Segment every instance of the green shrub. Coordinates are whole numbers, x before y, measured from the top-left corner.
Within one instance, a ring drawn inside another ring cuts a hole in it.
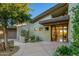
[[[35,35],[33,35],[29,38],[31,38],[31,42],[35,42]]]
[[[12,40],[10,41],[8,41],[8,46],[12,48],[13,46],[14,48],[14,41]]]
[[[21,36],[23,36],[25,40],[25,44],[27,42],[34,42],[43,41],[41,40],[40,40],[39,36],[34,37],[36,36],[35,35],[31,35],[28,33],[30,33],[28,29],[28,31],[24,30],[21,30]],[[30,40],[29,41],[29,39],[30,39]]]
[[[74,55],[79,56],[79,41],[75,41],[71,43],[73,44],[70,46],[70,47],[72,51],[71,54]]]
[[[55,55],[58,56],[67,56],[71,55],[72,50],[68,47],[63,45],[60,47],[59,46],[55,52]]]
[[[23,36],[23,38],[26,34],[26,30],[21,30],[21,36]]]
[[[21,30],[21,36],[23,36],[25,40],[25,43],[29,41],[29,37],[30,37],[29,33],[29,29],[28,31],[24,30]]]
[[[71,43],[72,45],[79,48],[79,40],[75,40],[75,41]]]
[[[36,38],[36,41],[42,41],[38,35]]]
[[[34,37],[36,36],[34,35],[33,34],[30,38],[32,39],[29,41],[33,42],[37,42],[42,41],[39,37],[39,36]]]
[[[74,43],[73,41],[69,47],[65,46],[62,46],[58,48],[57,49],[54,54],[54,55],[58,56],[62,56],[60,55],[65,56],[72,56],[76,55],[74,56],[79,56],[79,41],[74,41]]]
[[[74,56],[79,56],[79,48],[75,47],[76,46],[71,46],[70,49],[72,50],[71,55],[73,56],[76,55]]]

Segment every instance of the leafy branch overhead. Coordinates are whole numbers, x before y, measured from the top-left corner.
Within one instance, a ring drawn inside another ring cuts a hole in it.
[[[4,26],[8,26],[8,20],[11,19],[13,19],[10,21],[14,21],[15,24],[19,24],[30,20],[31,18],[30,19],[31,14],[30,16],[29,11],[31,10],[28,6],[30,5],[28,4],[14,4],[10,3],[8,4],[0,4],[0,18],[1,22],[0,23]]]

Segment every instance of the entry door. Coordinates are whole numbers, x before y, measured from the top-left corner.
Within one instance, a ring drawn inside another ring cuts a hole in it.
[[[56,30],[56,26],[52,26],[52,41],[57,41],[57,35]]]
[[[67,36],[68,32],[67,27],[68,29],[67,25],[55,25],[53,26],[52,27],[52,40],[55,41],[62,41],[66,42],[67,40],[68,34]]]

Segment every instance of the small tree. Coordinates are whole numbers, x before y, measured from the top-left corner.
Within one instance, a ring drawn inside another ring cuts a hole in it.
[[[15,25],[21,24],[30,20],[30,14],[29,13],[30,9],[29,6],[28,8],[29,4],[17,4],[19,3],[16,4],[12,3],[14,4],[10,3],[6,4],[2,3],[4,4],[0,4],[0,23],[3,29],[4,33],[4,37],[5,47],[7,51],[8,44],[7,41],[8,43],[7,36],[7,29],[9,25],[10,24],[12,25],[17,24]],[[9,23],[9,22],[10,22],[11,23]]]

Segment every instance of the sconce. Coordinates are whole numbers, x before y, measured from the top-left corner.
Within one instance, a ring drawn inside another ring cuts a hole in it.
[[[38,29],[39,28],[34,28],[34,31],[37,31]]]

